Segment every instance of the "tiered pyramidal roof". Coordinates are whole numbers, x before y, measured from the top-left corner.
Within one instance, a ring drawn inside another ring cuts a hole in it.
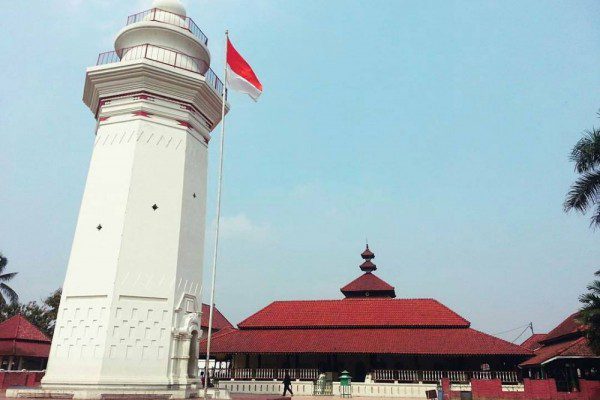
[[[214,354],[369,354],[434,355],[453,356],[479,356],[486,355],[519,357],[524,360],[533,353],[529,350],[470,328],[470,322],[435,299],[396,299],[395,288],[373,274],[377,267],[372,261],[375,256],[368,246],[361,255],[364,261],[359,268],[365,273],[341,289],[346,298],[337,300],[276,301],[255,313],[238,324],[238,329],[226,327],[212,336],[212,349]],[[205,339],[201,343],[201,351],[206,351],[207,343]]]
[[[359,268],[365,273],[340,289],[346,298],[365,298],[369,297],[374,298],[396,298],[395,288],[372,273],[378,268],[372,261],[375,257],[375,255],[369,248],[368,243],[365,250],[360,254],[364,261],[359,267]]]
[[[16,315],[0,323],[0,356],[19,356],[47,358],[49,354],[51,341],[48,337],[21,315]]]

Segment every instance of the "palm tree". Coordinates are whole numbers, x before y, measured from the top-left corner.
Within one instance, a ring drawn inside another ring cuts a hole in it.
[[[596,354],[600,355],[600,280],[596,280],[587,286],[588,292],[580,296],[580,301],[583,305],[579,314],[579,321],[587,327],[586,335],[590,343],[590,346],[594,352]],[[600,269],[594,274],[600,278]]]
[[[593,227],[600,227],[600,129],[593,128],[585,133],[584,137],[579,140],[572,150],[570,158],[575,164],[575,171],[580,174],[579,178],[575,182],[568,193],[564,205],[564,209],[566,213],[574,209],[582,214],[595,207],[590,224]]]
[[[11,304],[16,304],[18,301],[18,296],[16,292],[10,287],[5,283],[13,279],[17,274],[17,272],[8,273],[4,273],[6,267],[8,263],[8,259],[0,252],[0,305],[8,304],[6,300],[7,298]]]

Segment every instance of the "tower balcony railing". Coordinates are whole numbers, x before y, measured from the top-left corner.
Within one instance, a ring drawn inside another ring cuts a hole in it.
[[[136,14],[130,15],[127,20],[127,25],[133,24],[133,23],[145,21],[152,21],[164,23],[176,26],[187,30],[195,36],[206,46],[208,43],[208,38],[190,17],[187,17],[157,8],[153,8]]]
[[[223,83],[213,70],[209,68],[207,63],[203,60],[192,56],[159,46],[148,44],[144,44],[136,46],[120,49],[116,51],[110,51],[99,54],[96,65],[102,65],[126,61],[142,59],[147,59],[188,71],[200,74],[204,76],[206,81],[218,94],[222,96],[223,90]]]

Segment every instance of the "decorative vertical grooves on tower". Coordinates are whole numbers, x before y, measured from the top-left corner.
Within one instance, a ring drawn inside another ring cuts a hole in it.
[[[207,40],[178,0],[154,1],[152,9],[129,17],[127,26],[117,34],[114,51],[101,54],[97,66],[87,69],[83,100],[98,120],[96,138],[76,229],[47,370],[40,389],[45,393],[73,393],[76,398],[94,398],[114,394],[164,394],[177,398],[197,396],[198,373],[197,366],[205,221],[207,150],[211,130],[220,122],[222,101],[220,81],[211,70]]]

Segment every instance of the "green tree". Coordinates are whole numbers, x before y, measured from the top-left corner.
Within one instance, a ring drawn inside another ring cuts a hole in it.
[[[579,178],[575,181],[567,195],[564,204],[564,209],[566,213],[574,209],[584,215],[589,209],[593,209],[590,226],[595,227],[600,227],[600,129],[593,128],[590,130],[586,131],[584,135],[576,144],[572,149],[570,158],[575,164],[575,171],[580,174]]]
[[[24,304],[20,303],[0,304],[0,322],[4,321],[16,315],[21,315],[38,328],[44,333],[51,338],[53,335],[57,316],[58,308],[60,301],[61,289],[58,289],[48,297],[40,304],[34,301]]]
[[[600,280],[597,279],[587,286],[588,292],[580,296],[580,301],[583,305],[579,314],[579,321],[587,327],[586,335],[595,354],[600,355]],[[595,272],[595,276],[600,277],[600,270]]]
[[[16,292],[9,286],[6,283],[14,278],[17,274],[17,272],[7,273],[4,272],[6,268],[8,263],[8,259],[0,252],[0,304],[7,304],[7,299],[12,304],[18,303],[18,296]]]
[[[59,288],[44,300],[44,304],[47,308],[47,315],[51,322],[48,328],[49,332],[49,336],[52,336],[57,318],[59,306],[62,293],[62,288]]]

